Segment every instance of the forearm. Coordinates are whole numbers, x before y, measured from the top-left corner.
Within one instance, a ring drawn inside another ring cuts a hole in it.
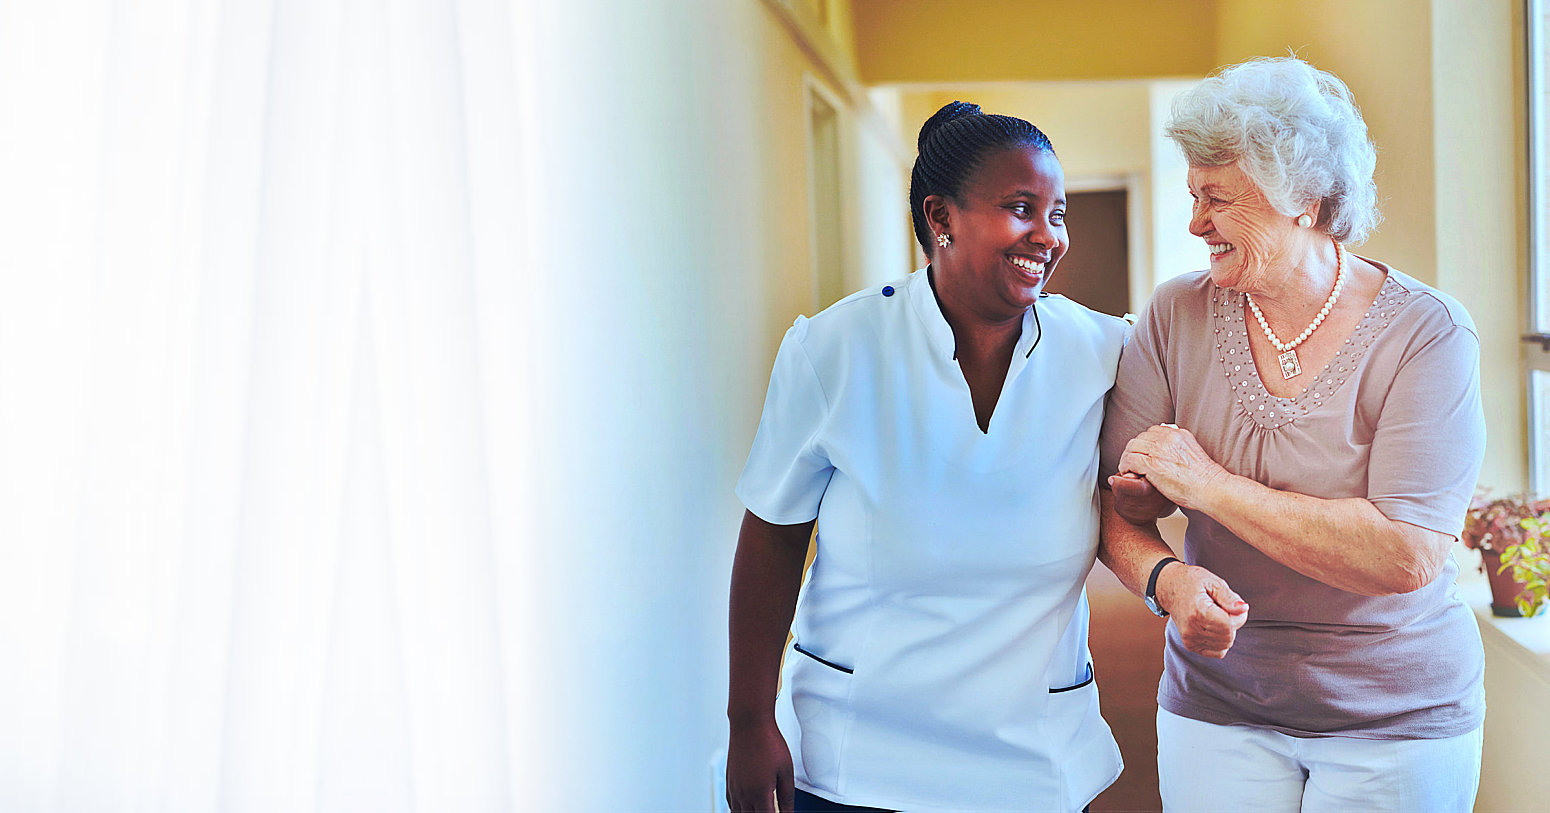
[[[1224,473],[1185,505],[1202,512],[1274,560],[1313,579],[1345,591],[1372,596],[1409,592],[1428,584],[1436,576],[1446,556],[1449,537],[1388,519],[1371,502],[1362,498],[1325,499],[1273,489],[1248,478]]]
[[[1224,658],[1235,640],[1236,631],[1247,621],[1248,605],[1220,578],[1203,568],[1182,563],[1171,563],[1159,570],[1155,593],[1158,605],[1168,613],[1177,630],[1180,643],[1191,652],[1213,658]],[[1152,573],[1159,563],[1174,555],[1157,531],[1154,523],[1138,525],[1119,516],[1115,510],[1112,495],[1100,488],[1101,522],[1099,557],[1135,595],[1144,596]]]
[[[799,593],[807,546],[814,522],[790,526],[770,525],[749,512],[745,514],[733,563],[729,621],[730,643],[730,682],[728,716],[734,726],[755,722],[772,722],[781,660]]]
[[[1114,493],[1100,487],[1100,541],[1098,555],[1099,560],[1114,573],[1131,592],[1138,596],[1144,595],[1148,579],[1157,562],[1167,557],[1176,555],[1163,540],[1154,522],[1137,523],[1120,516],[1116,509]]]

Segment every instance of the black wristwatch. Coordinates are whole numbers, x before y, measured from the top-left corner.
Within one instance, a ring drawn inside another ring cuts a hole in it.
[[[1154,566],[1147,584],[1144,599],[1146,606],[1155,614],[1160,617],[1168,618],[1169,612],[1161,607],[1156,596],[1156,588],[1159,576],[1164,567],[1171,563],[1182,561],[1173,557],[1165,557]]]

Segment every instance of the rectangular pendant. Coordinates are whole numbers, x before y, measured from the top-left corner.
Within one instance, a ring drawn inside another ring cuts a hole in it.
[[[1283,379],[1289,379],[1301,374],[1301,369],[1300,364],[1297,356],[1294,350],[1289,350],[1279,355],[1278,359],[1283,375]]]

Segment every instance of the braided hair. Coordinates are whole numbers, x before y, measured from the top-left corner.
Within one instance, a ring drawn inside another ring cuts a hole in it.
[[[1036,126],[1020,118],[996,114],[984,114],[978,105],[954,100],[940,109],[923,124],[918,137],[918,155],[912,170],[910,186],[910,205],[915,236],[928,258],[936,246],[922,204],[927,196],[940,195],[960,202],[963,188],[986,157],[998,150],[1016,147],[1028,147],[1053,153],[1051,142]]]

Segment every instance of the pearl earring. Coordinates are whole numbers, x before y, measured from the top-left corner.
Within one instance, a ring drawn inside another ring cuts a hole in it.
[[[1312,225],[1313,221],[1310,215],[1306,213],[1299,215],[1296,221],[1297,225],[1304,228],[1308,228]]]
[[[951,237],[946,233],[941,233],[935,236],[936,241],[939,247],[945,248],[951,244]]]

